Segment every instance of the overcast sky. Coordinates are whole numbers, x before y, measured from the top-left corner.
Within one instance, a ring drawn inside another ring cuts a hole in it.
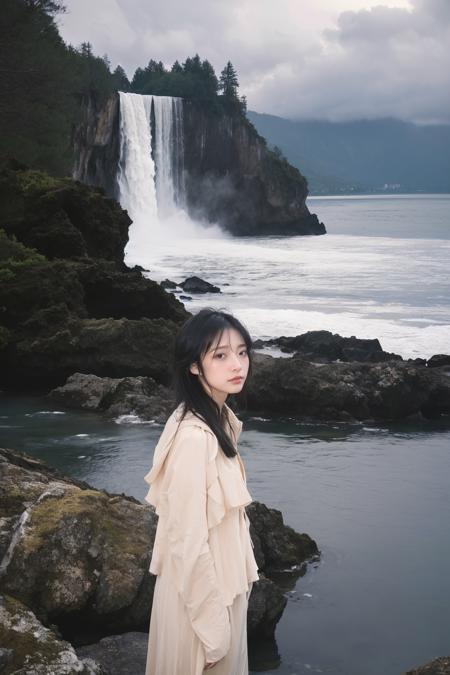
[[[232,61],[238,73],[241,94],[247,95],[249,109],[295,119],[308,118],[342,120],[391,116],[420,123],[450,123],[450,0],[259,0],[97,0],[64,0],[68,11],[57,19],[61,33],[66,42],[77,46],[83,41],[90,41],[97,55],[108,54],[113,67],[120,63],[131,78],[136,67],[144,67],[150,59],[161,60],[169,67],[177,59],[181,62],[197,52],[212,63],[218,75],[228,59]]]

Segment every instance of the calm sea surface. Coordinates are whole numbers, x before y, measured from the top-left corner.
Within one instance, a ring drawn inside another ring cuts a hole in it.
[[[409,424],[306,424],[288,419],[268,420],[243,416],[244,428],[239,445],[247,468],[249,488],[253,498],[282,511],[287,524],[314,537],[322,553],[322,560],[297,581],[275,635],[281,660],[277,674],[326,673],[330,675],[397,675],[436,656],[450,654],[450,420]],[[340,334],[379,338],[384,348],[407,356],[428,356],[440,352],[450,353],[450,304],[448,290],[450,196],[435,196],[375,198],[310,198],[309,207],[325,223],[329,234],[320,237],[266,238],[232,240],[212,233],[210,238],[156,245],[141,252],[140,263],[150,269],[149,277],[179,281],[194,273],[220,286],[224,293],[186,301],[191,312],[205,305],[227,307],[242,319],[256,338],[299,334],[306,330],[326,328]],[[95,486],[143,499],[147,487],[142,478],[148,470],[161,427],[132,416],[109,422],[96,413],[74,412],[57,407],[42,398],[11,396],[0,398],[0,430],[2,445],[26,451]]]

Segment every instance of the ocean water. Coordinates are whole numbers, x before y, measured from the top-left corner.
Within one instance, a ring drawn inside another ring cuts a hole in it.
[[[125,257],[128,265],[139,264],[149,271],[147,276],[158,281],[168,278],[178,283],[194,274],[221,288],[221,293],[192,296],[191,300],[183,300],[187,309],[194,313],[206,305],[230,310],[245,324],[254,338],[273,338],[281,335],[292,336],[311,330],[327,330],[345,336],[379,339],[384,350],[399,354],[404,358],[430,358],[433,354],[450,352],[450,195],[423,195],[417,196],[324,197],[308,199],[308,207],[325,223],[327,235],[286,237],[230,237],[213,228],[208,230],[190,225],[187,236],[183,236],[183,225],[168,223],[165,237],[158,228],[154,238],[150,227],[146,244],[140,231],[139,246],[133,247],[133,229]]]
[[[238,444],[246,467],[249,490],[253,498],[282,511],[285,523],[315,539],[321,552],[321,562],[312,564],[287,595],[288,602],[275,633],[280,663],[276,669],[267,670],[263,653],[255,653],[260,665],[257,672],[296,675],[323,673],[330,675],[398,675],[437,656],[450,654],[450,576],[447,569],[450,556],[450,420],[375,425],[339,423],[306,424],[289,419],[268,420],[240,415],[245,425]],[[143,501],[148,487],[143,478],[151,466],[153,450],[163,428],[136,418],[106,420],[96,413],[70,411],[41,399],[9,396],[0,400],[0,429],[3,445],[28,452],[74,477],[113,492],[129,494]]]

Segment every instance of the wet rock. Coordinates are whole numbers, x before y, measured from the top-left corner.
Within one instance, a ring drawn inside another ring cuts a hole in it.
[[[316,542],[306,533],[300,534],[290,527],[284,524],[281,511],[271,508],[259,502],[254,501],[246,509],[251,525],[250,531],[254,547],[255,556],[259,568],[263,570],[270,576],[270,572],[276,572],[297,566],[306,561],[318,557],[319,551]]]
[[[450,355],[444,354],[437,354],[429,358],[426,365],[430,368],[446,366],[450,366]]]
[[[296,355],[290,358],[276,358],[263,354],[254,354],[254,371],[247,387],[247,410],[268,416],[276,414],[294,416],[298,418],[310,418],[334,420],[379,420],[400,419],[419,414],[426,419],[450,414],[450,380],[444,368],[430,368],[403,361],[390,361],[382,363],[336,363],[314,364]]]
[[[168,289],[173,289],[177,288],[178,284],[168,279],[166,279],[162,281],[161,280],[160,284],[163,288]]]
[[[103,378],[93,375],[81,373],[73,373],[63,386],[56,388],[49,392],[49,398],[71,408],[93,410],[100,412],[111,418],[115,418],[121,415],[136,415],[145,420],[152,420],[163,425],[174,408],[174,401],[169,389],[159,384],[151,377]]]
[[[189,277],[184,281],[178,285],[185,291],[189,293],[221,293],[220,288],[196,276],[191,276],[193,277]]]
[[[292,337],[283,336],[268,340],[257,340],[254,344],[255,348],[270,346],[278,347],[284,353],[294,353],[304,359],[324,363],[334,361],[350,362],[354,361],[363,362],[381,362],[389,360],[402,360],[402,356],[383,351],[379,339],[361,339],[354,336],[348,337],[343,337],[325,330],[311,331]]]

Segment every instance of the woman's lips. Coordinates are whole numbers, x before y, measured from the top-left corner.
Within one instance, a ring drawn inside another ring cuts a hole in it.
[[[238,377],[234,378],[228,381],[233,382],[237,382],[235,383],[242,381],[243,377]]]

